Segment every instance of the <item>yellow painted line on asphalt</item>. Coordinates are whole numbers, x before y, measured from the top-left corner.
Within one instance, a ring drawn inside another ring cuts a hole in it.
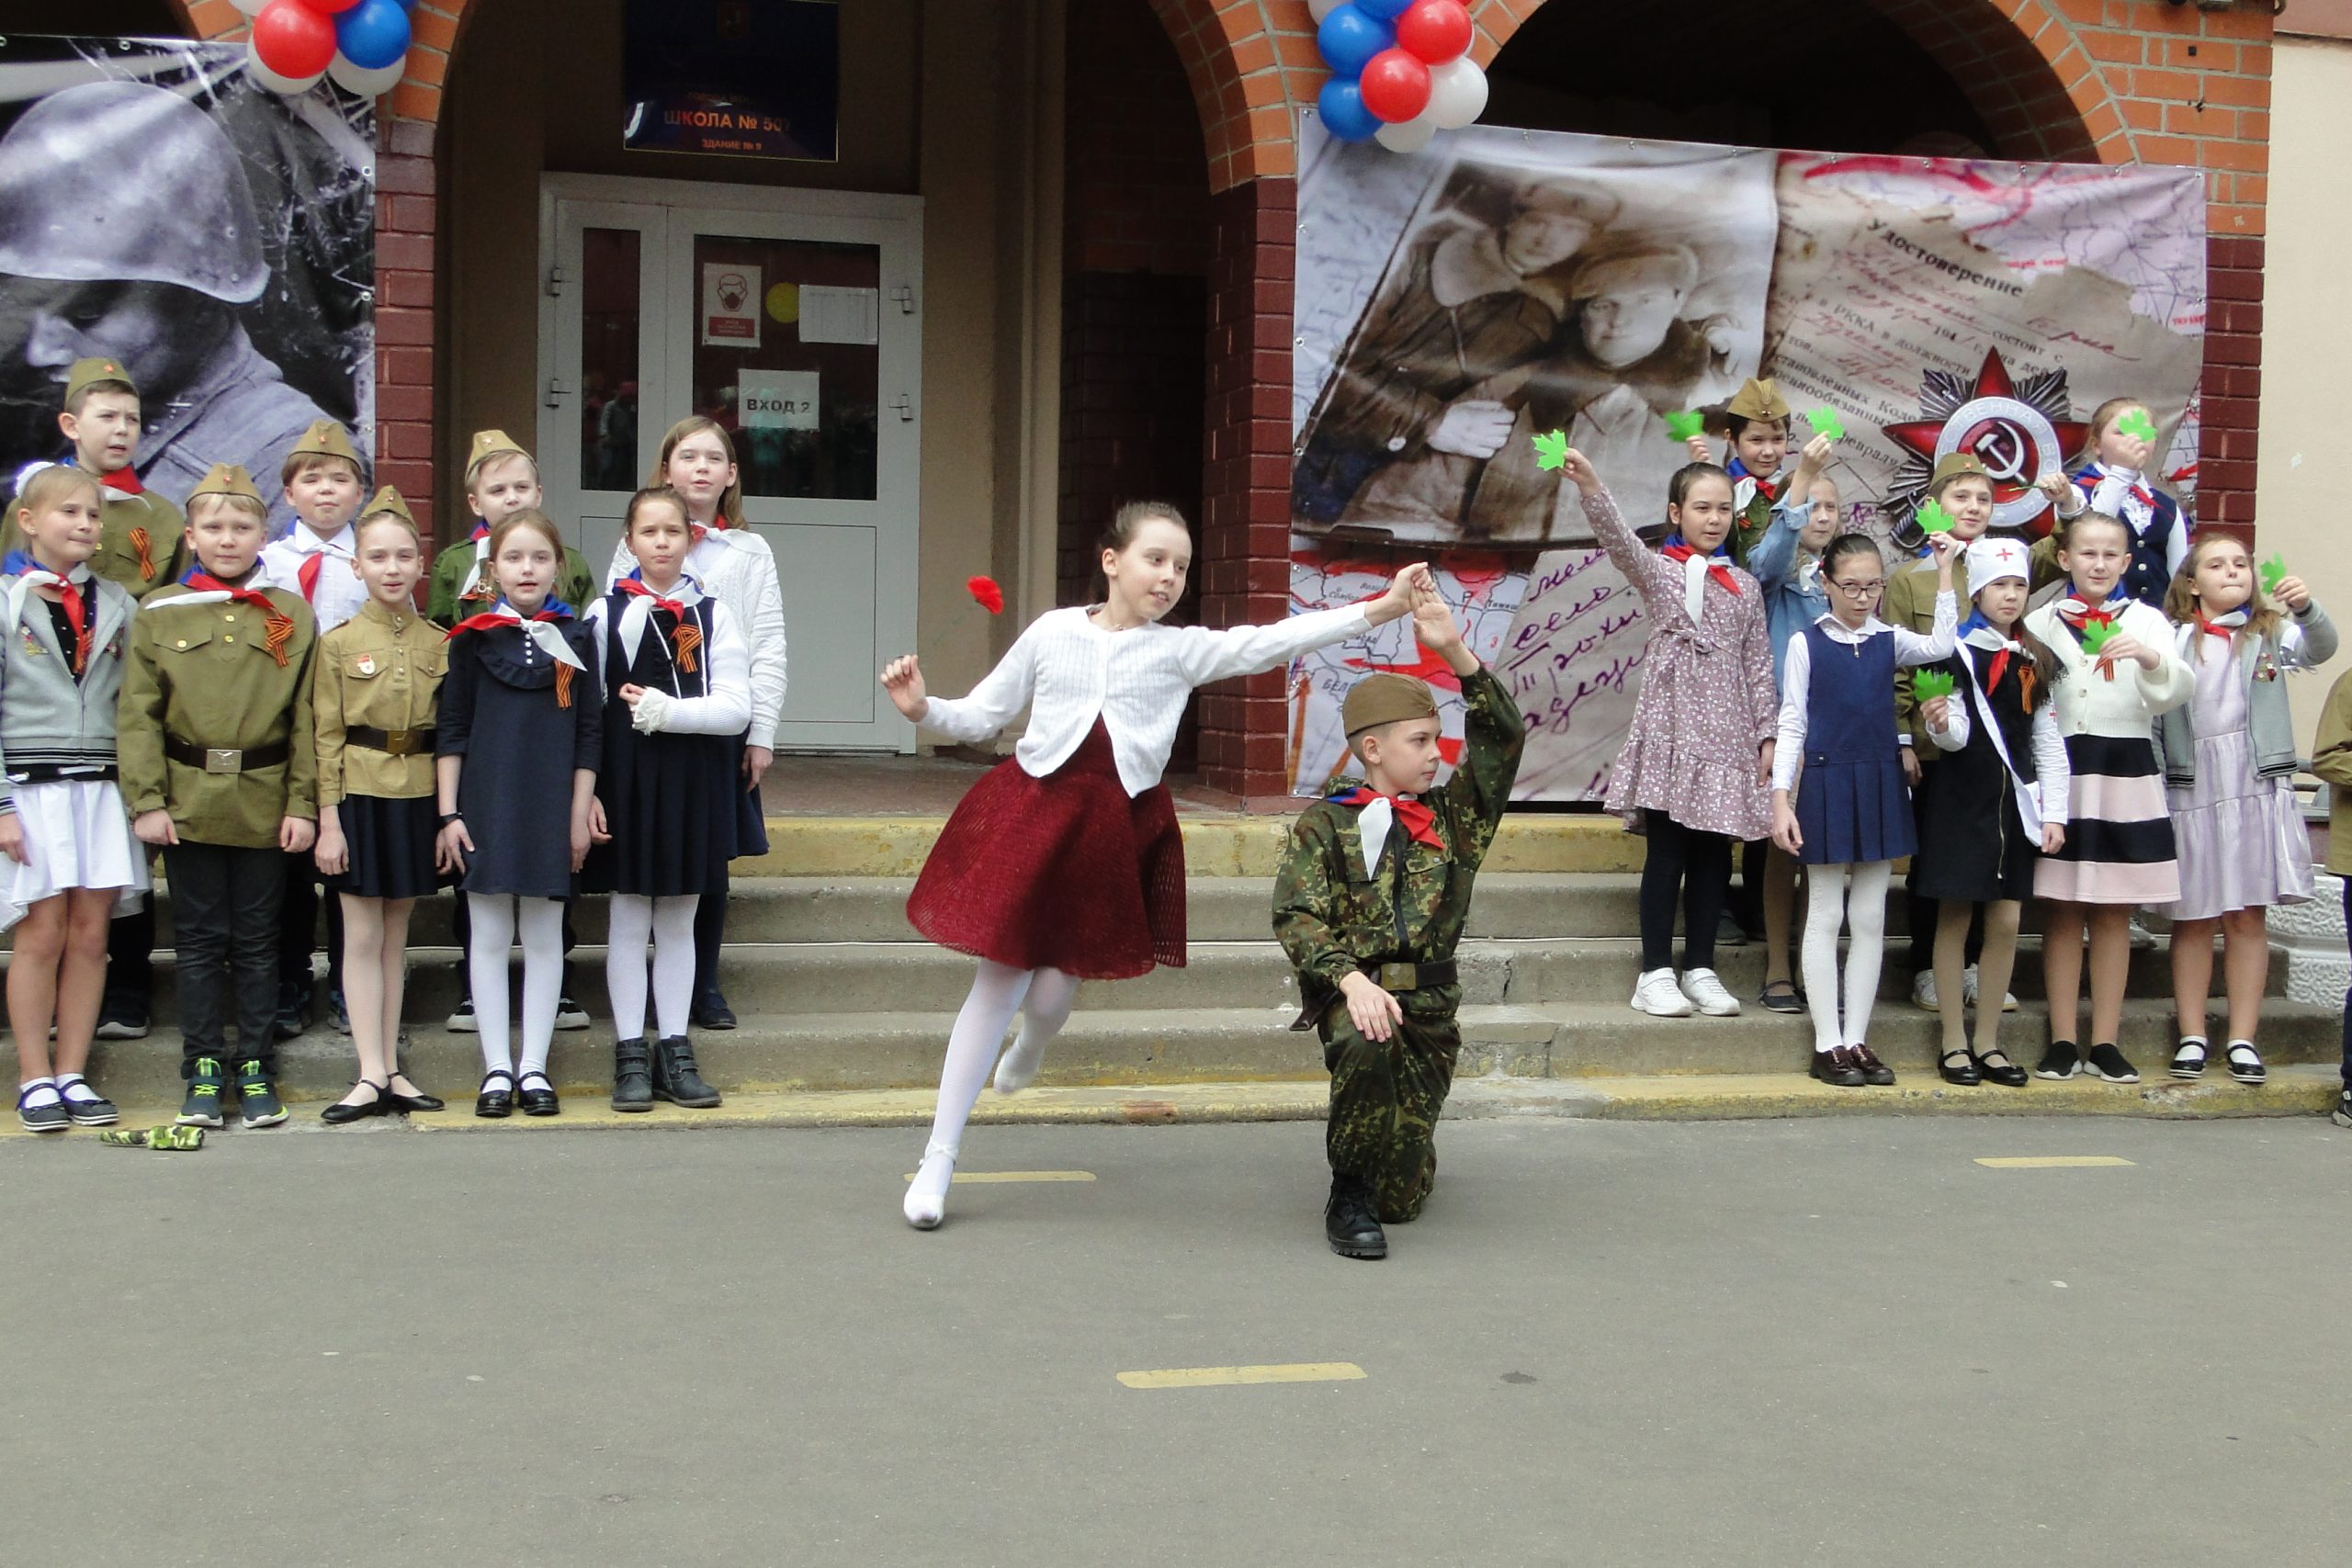
[[[1093,1182],[1098,1179],[1093,1173],[1077,1170],[1042,1170],[1038,1171],[1021,1171],[955,1173],[950,1179],[956,1184]],[[916,1173],[906,1173],[903,1179],[910,1183]]]
[[[2112,1156],[2022,1156],[1980,1157],[1974,1162],[1982,1166],[1997,1168],[2063,1168],[2131,1167],[2136,1162]]]
[[[1125,1371],[1117,1374],[1117,1381],[1126,1387],[1136,1389],[1162,1389],[1293,1382],[1351,1381],[1364,1379],[1367,1374],[1354,1363],[1306,1363]]]

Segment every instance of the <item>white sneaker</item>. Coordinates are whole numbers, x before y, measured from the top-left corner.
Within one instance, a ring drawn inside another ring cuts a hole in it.
[[[1669,968],[1661,968],[1640,975],[1631,1003],[1632,1008],[1656,1017],[1680,1018],[1691,1016],[1693,1010],[1690,1000],[1677,985],[1674,972]]]
[[[1713,1017],[1739,1016],[1742,1005],[1722,984],[1715,972],[1708,968],[1693,968],[1686,971],[1681,977],[1682,991],[1702,1014]]]
[[[1972,1008],[1979,1006],[1980,984],[1978,965],[1971,964],[1964,971],[1963,999],[1965,1005]],[[2018,1011],[2019,1004],[2013,992],[2005,991],[2002,1010],[2005,1013]]]
[[[1911,994],[1912,1004],[1922,1010],[1933,1013],[1939,1011],[1939,1002],[1935,978],[1932,970],[1919,972],[1915,979]]]
[[[1042,1040],[1033,1045],[1029,1043],[1029,1033],[1025,1023],[1012,1043],[1003,1052],[994,1070],[993,1087],[1000,1095],[1013,1095],[1030,1086],[1039,1071],[1046,1043]]]
[[[927,1147],[922,1164],[911,1181],[902,1206],[905,1218],[912,1227],[925,1231],[937,1227],[944,1220],[944,1203],[958,1150],[934,1142]]]

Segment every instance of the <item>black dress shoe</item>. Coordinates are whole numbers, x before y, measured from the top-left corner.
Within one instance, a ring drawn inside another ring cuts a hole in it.
[[[713,986],[695,998],[690,1010],[690,1023],[695,1028],[718,1031],[732,1030],[738,1027],[738,1019],[717,987]]]
[[[1849,1048],[1856,1066],[1862,1072],[1866,1085],[1884,1087],[1895,1083],[1895,1074],[1865,1045],[1858,1044]]]
[[[1996,1047],[1994,1051],[1981,1055],[1971,1052],[1973,1062],[1984,1081],[2007,1087],[2024,1087],[2030,1082],[2030,1076],[2026,1069],[2010,1060],[2004,1051]]]
[[[1826,1052],[1815,1051],[1812,1054],[1811,1077],[1836,1087],[1862,1087],[1867,1080],[1850,1048],[1839,1046]]]
[[[686,1108],[713,1108],[722,1104],[719,1093],[699,1077],[696,1061],[687,1036],[661,1038],[656,1046],[651,1067],[651,1094]]]
[[[484,1076],[474,1112],[479,1118],[502,1119],[511,1116],[514,1103],[514,1081],[512,1073],[494,1069]],[[494,1083],[503,1087],[493,1088]]]
[[[1385,1233],[1374,1210],[1369,1187],[1361,1177],[1335,1174],[1326,1211],[1326,1237],[1332,1250],[1342,1257],[1369,1260],[1384,1259],[1388,1252]]]
[[[614,1087],[611,1102],[613,1111],[624,1112],[642,1112],[651,1111],[654,1100],[649,1043],[640,1038],[616,1041]]]
[[[518,1090],[517,1099],[521,1110],[526,1116],[542,1117],[554,1116],[560,1114],[560,1103],[557,1093],[544,1073],[531,1072],[524,1075]],[[534,1083],[540,1087],[527,1087]]]
[[[1943,1054],[1938,1068],[1944,1081],[1957,1086],[1976,1087],[1983,1083],[1982,1073],[1968,1050],[1959,1049]]]
[[[322,1121],[332,1125],[343,1125],[384,1113],[388,1107],[386,1087],[363,1078],[354,1083],[355,1089],[363,1085],[371,1090],[372,1098],[361,1102],[337,1101],[323,1108],[320,1113]]]
[[[390,1089],[388,1083],[386,1087],[386,1099],[389,1109],[403,1111],[437,1111],[446,1108],[446,1101],[439,1097],[426,1093],[404,1094]]]

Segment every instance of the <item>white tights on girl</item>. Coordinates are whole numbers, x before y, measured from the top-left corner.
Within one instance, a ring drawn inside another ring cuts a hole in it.
[[[606,976],[617,1040],[635,1041],[644,1039],[648,994],[648,944],[650,938],[652,1001],[660,1039],[677,1039],[687,1034],[695,963],[694,928],[698,895],[658,897],[616,894],[610,898]]]
[[[485,1071],[513,1073],[519,1089],[522,1079],[537,1076],[544,1081],[562,976],[561,899],[476,894],[469,897],[471,929],[469,961]],[[519,1064],[510,1055],[508,950],[518,942],[523,952],[522,1053]]]
[[[993,1066],[999,1091],[1010,1094],[1026,1086],[1034,1077],[1044,1049],[1068,1021],[1080,981],[1057,968],[1022,970],[983,959],[951,1032],[933,1129],[922,1165],[906,1198],[903,1211],[910,1224],[925,1230],[937,1225],[944,1215],[944,1200],[968,1118]],[[1017,1010],[1023,1022],[1015,1044],[998,1060],[1006,1030]]]
[[[1808,867],[1810,896],[1803,942],[1802,967],[1815,1038],[1815,1051],[1825,1054],[1843,1046],[1864,1044],[1882,968],[1886,900],[1892,874],[1891,861],[1820,864]],[[1842,1034],[1838,1004],[1838,948],[1841,926],[1850,921],[1852,938],[1846,963]]]

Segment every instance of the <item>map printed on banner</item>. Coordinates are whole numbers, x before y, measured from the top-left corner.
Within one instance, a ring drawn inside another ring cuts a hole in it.
[[[1637,698],[1646,632],[1640,605],[1586,529],[1575,494],[1532,438],[1556,429],[1593,461],[1626,516],[1652,538],[1663,531],[1665,478],[1689,457],[1672,439],[1674,415],[1706,411],[1709,446],[1721,452],[1723,402],[1745,376],[1767,375],[1816,428],[1838,430],[1829,468],[1847,526],[1877,536],[1895,560],[1915,546],[1926,470],[1942,452],[1970,450],[1995,474],[2001,525],[2040,533],[2050,517],[2034,480],[2078,463],[2084,421],[2109,396],[2145,400],[2157,426],[2157,483],[2193,509],[2205,302],[2203,187],[2196,171],[1762,152],[1475,127],[1409,157],[1333,145],[1310,122],[1302,143],[1294,369],[1293,589],[1299,611],[1364,596],[1404,559],[1427,554],[1479,629],[1473,640],[1520,701],[1531,732],[1515,798],[1573,801],[1600,797]],[[1292,778],[1311,791],[1340,752],[1337,710],[1354,666],[1337,651],[1307,660],[1293,694]],[[1679,185],[1705,197],[1659,203],[1657,189]],[[1474,597],[1449,570],[1473,558]]]

